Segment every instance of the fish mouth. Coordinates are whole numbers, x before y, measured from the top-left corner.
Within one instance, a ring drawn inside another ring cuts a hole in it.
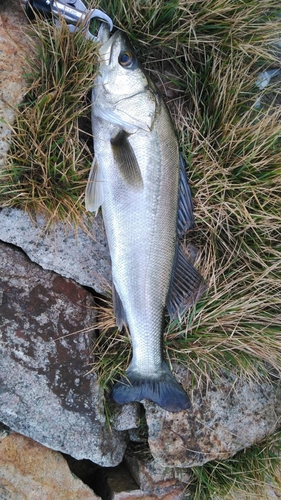
[[[101,59],[100,63],[101,62],[107,66],[109,66],[115,62],[115,55],[116,59],[122,49],[128,48],[130,51],[134,51],[125,33],[121,29],[116,29],[113,34],[111,34],[110,27],[108,23],[102,22],[98,31],[97,35],[96,40],[99,45],[99,54]]]
[[[98,33],[96,38],[97,42],[103,45],[105,43],[109,40],[110,36],[110,28],[108,24],[109,23],[106,23],[102,22],[99,28]]]
[[[111,36],[110,37],[110,32],[109,25],[106,23],[102,23],[99,29],[97,37],[97,41],[100,45],[99,50],[99,54],[102,62],[107,65],[111,65],[110,64],[112,60],[112,53],[113,41],[116,36],[116,32]]]

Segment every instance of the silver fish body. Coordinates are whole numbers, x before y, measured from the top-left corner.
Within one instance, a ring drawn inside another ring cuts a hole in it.
[[[184,262],[184,257],[178,246],[178,237],[185,228],[193,226],[192,205],[189,189],[181,163],[178,143],[167,108],[139,64],[127,37],[118,30],[110,39],[103,34],[103,44],[100,50],[101,57],[100,74],[96,79],[93,94],[92,122],[94,141],[95,157],[86,192],[86,208],[96,211],[101,204],[112,264],[114,306],[118,328],[128,325],[134,353],[125,377],[113,387],[112,395],[114,400],[121,404],[148,398],[170,411],[179,411],[189,407],[190,403],[186,393],[173,377],[163,360],[162,350],[163,320],[164,309],[167,304],[172,316],[180,309],[177,289],[181,284],[181,277],[175,278],[178,261]],[[186,286],[183,295],[192,297],[192,301],[202,287],[202,278],[189,263],[188,270],[191,277]],[[179,211],[181,220],[179,225]]]

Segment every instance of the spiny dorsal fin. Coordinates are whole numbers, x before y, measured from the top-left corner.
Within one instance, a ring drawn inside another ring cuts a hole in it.
[[[186,174],[185,161],[180,153],[180,171],[179,194],[178,219],[178,223],[177,228],[179,238],[183,236],[186,231],[190,229],[194,226],[193,209],[192,197]]]
[[[132,148],[128,140],[128,135],[125,131],[121,130],[115,137],[111,139],[111,144],[114,157],[116,163],[120,172],[120,174],[126,184],[137,189],[143,188],[143,182],[141,173],[136,157]]]
[[[92,164],[91,170],[90,171],[85,193],[85,202],[86,210],[97,213],[99,208],[102,204],[104,200],[103,180],[101,170],[98,165],[96,158],[94,158]]]

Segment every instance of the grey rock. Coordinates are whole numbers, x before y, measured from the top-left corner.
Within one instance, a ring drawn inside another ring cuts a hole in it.
[[[59,222],[49,228],[45,219],[39,216],[34,220],[26,213],[19,209],[5,208],[0,211],[0,240],[21,247],[32,261],[37,263],[44,269],[52,270],[67,278],[73,279],[78,283],[92,288],[99,293],[104,294],[108,293],[111,287],[111,269],[109,252],[101,216],[84,218],[84,224],[85,230],[64,224]]]
[[[117,432],[107,427],[103,406],[103,397],[94,373],[89,373],[93,359],[91,355],[91,343],[94,334],[95,320],[94,302],[92,295],[74,282],[63,278],[52,272],[43,270],[38,266],[30,262],[22,252],[0,242],[0,287],[2,298],[0,309],[0,420],[12,429],[53,449],[67,453],[78,459],[87,458],[98,464],[106,466],[116,465],[122,460],[128,439],[126,432]]]
[[[240,450],[248,447],[260,441],[275,430],[279,423],[281,414],[280,395],[280,388],[266,381],[258,382],[222,372],[219,379],[209,381],[207,385],[193,390],[188,377],[188,372],[183,369],[178,369],[177,377],[192,398],[192,409],[174,414],[161,409],[151,402],[144,402],[149,433],[149,442],[150,450],[157,463],[163,466],[188,467],[200,466],[211,460],[223,460],[232,456]]]
[[[112,427],[116,430],[121,431],[135,429],[139,427],[139,423],[140,413],[139,409],[140,405],[137,403],[132,403],[124,405],[118,405],[112,402],[113,412],[112,410],[111,423]]]

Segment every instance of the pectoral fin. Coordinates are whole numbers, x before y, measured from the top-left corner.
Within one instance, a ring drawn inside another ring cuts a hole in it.
[[[104,200],[103,179],[101,170],[98,165],[96,158],[94,158],[93,161],[88,180],[85,193],[85,202],[86,210],[93,212],[97,212],[99,208],[102,204]]]
[[[167,303],[167,307],[171,320],[182,316],[188,308],[192,306],[200,297],[207,288],[205,281],[198,271],[193,266],[185,255],[181,246],[179,246],[176,255],[173,273]]]
[[[143,182],[141,172],[134,152],[128,140],[128,135],[125,131],[121,130],[115,137],[111,139],[111,144],[114,157],[115,161],[117,165],[121,176],[126,184],[137,189],[143,188]]]
[[[180,172],[179,195],[178,218],[178,224],[177,229],[179,238],[183,236],[186,231],[190,229],[194,226],[193,209],[192,197],[186,174],[185,161],[180,153]]]

